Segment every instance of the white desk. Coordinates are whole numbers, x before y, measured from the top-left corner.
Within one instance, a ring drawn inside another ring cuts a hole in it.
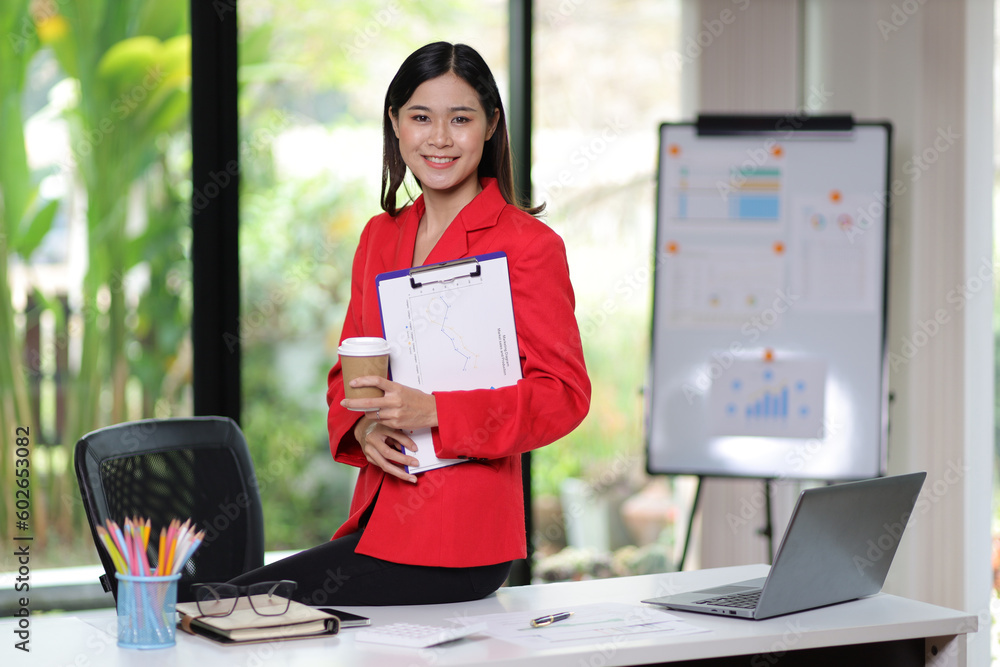
[[[116,644],[116,618],[112,609],[72,614],[32,615],[30,655],[14,649],[14,620],[0,618],[0,661],[1,665],[180,667],[270,667],[311,665],[357,667],[456,667],[460,666],[589,667],[667,663],[713,659],[698,666],[739,664],[753,667],[792,664],[863,664],[859,651],[881,651],[866,664],[926,664],[956,666],[966,664],[966,633],[977,631],[977,616],[880,593],[864,600],[761,621],[676,612],[690,623],[706,628],[711,632],[657,639],[655,634],[573,648],[564,647],[536,651],[480,635],[431,649],[406,649],[355,642],[350,628],[333,637],[264,644],[225,647],[178,631],[176,647],[157,650],[120,650]],[[601,602],[638,603],[641,599],[766,575],[767,566],[755,565],[690,572],[506,588],[483,600],[468,603],[411,607],[342,607],[371,617],[374,625],[403,621],[437,624],[450,617],[553,608]],[[890,662],[887,653],[909,655],[908,662]]]

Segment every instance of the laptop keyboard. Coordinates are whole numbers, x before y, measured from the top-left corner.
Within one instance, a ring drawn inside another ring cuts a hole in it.
[[[746,608],[751,609],[756,607],[762,590],[755,590],[749,592],[732,594],[723,596],[708,598],[695,602],[695,604],[702,604],[738,608]]]

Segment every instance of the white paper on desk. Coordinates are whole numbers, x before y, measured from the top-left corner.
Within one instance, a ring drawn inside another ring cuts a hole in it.
[[[426,392],[470,390],[514,385],[522,377],[512,303],[507,258],[504,253],[498,252],[458,261],[381,274],[376,279],[385,338],[390,343],[390,369],[392,380]],[[465,461],[439,460],[435,454],[430,428],[407,432],[417,445],[417,452],[408,452],[420,461],[420,466],[407,468],[412,474]]]
[[[581,645],[604,641],[625,641],[630,637],[656,633],[660,635],[669,634],[678,636],[709,631],[691,624],[671,613],[660,608],[620,603],[599,603],[584,605],[572,605],[556,609],[511,612],[447,619],[465,625],[483,622],[487,623],[487,635],[531,648]],[[541,628],[532,628],[529,623],[534,618],[568,611],[575,612],[570,618]]]

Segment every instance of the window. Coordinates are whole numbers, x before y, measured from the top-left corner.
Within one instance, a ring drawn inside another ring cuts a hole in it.
[[[72,446],[81,433],[115,421],[192,414],[190,210],[200,208],[191,184],[190,93],[190,34],[187,4],[173,0],[110,4],[101,16],[78,15],[72,2],[15,0],[1,10],[17,76],[0,80],[19,101],[19,110],[0,110],[5,146],[27,146],[0,153],[0,189],[4,194],[0,336],[13,342],[0,369],[2,432],[27,424],[32,433],[36,525],[50,525],[37,567],[97,562],[72,473]],[[379,209],[381,108],[387,83],[407,53],[437,39],[473,44],[491,65],[503,93],[508,89],[508,3],[498,0],[433,3],[240,1],[239,8],[240,209],[242,392],[242,426],[253,451],[264,501],[268,549],[303,548],[326,540],[346,515],[354,473],[330,458],[325,427],[325,376],[333,362],[348,295],[350,266],[360,229]],[[578,478],[598,497],[619,498],[642,487],[642,397],[648,340],[657,125],[679,117],[680,2],[583,3],[542,0],[535,4],[534,202],[547,202],[546,220],[567,242],[594,399],[591,414],[580,430],[534,456],[536,516]],[[542,531],[536,543],[551,551],[566,540]],[[660,530],[650,539],[620,534],[610,544],[657,542]]]
[[[187,3],[177,0],[103,4],[97,9],[64,2],[13,0],[0,7],[0,24],[5,25],[0,82],[2,145],[0,168],[2,224],[0,238],[0,333],[5,357],[0,366],[0,429],[9,443],[18,426],[30,432],[31,505],[24,528],[4,521],[0,531],[29,531],[34,535],[33,568],[98,562],[80,502],[73,467],[73,446],[80,435],[106,424],[131,419],[191,414],[190,277],[189,261],[190,135],[190,35]],[[15,516],[11,494],[0,499],[3,516]],[[0,460],[0,475],[12,474],[13,455]]]
[[[536,201],[546,201],[546,220],[566,241],[585,355],[593,386],[591,410],[581,427],[560,442],[532,453],[532,468],[535,520],[536,574],[546,580],[666,570],[674,562],[671,488],[664,479],[650,480],[644,474],[642,387],[648,361],[658,135],[660,122],[681,120],[680,1],[638,1],[623,3],[588,3],[542,0],[535,3],[533,155],[532,177]],[[627,497],[643,492],[624,507]]]

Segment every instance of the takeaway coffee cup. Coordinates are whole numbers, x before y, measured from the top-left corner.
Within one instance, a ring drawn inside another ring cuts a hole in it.
[[[345,393],[346,398],[376,398],[384,396],[384,392],[376,387],[364,387],[354,388],[350,386],[350,381],[355,378],[363,376],[374,376],[387,377],[390,347],[385,339],[376,337],[356,337],[345,339],[338,348],[342,369]]]

